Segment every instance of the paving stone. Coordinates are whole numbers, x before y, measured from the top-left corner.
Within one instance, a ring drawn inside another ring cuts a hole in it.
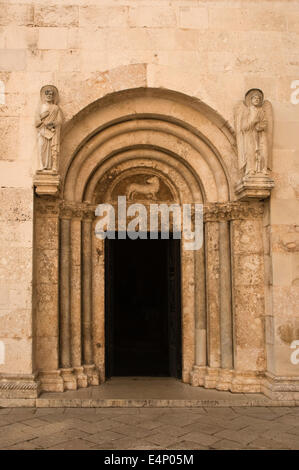
[[[163,416],[157,420],[162,423],[175,425],[180,426],[185,426],[189,424],[191,424],[197,421],[198,417],[190,415],[188,415],[184,416],[183,414],[179,416],[174,414],[174,415]]]
[[[154,444],[161,446],[165,448],[165,447],[170,445],[173,444],[178,441],[178,440],[177,436],[175,436],[163,433],[155,433],[147,438],[148,441]]]
[[[62,433],[63,432],[61,432],[46,436],[42,436],[31,441],[31,443],[33,446],[34,444],[36,449],[46,449],[61,443],[63,443],[76,438],[84,438],[88,435],[82,431],[71,429],[73,430],[68,430]]]
[[[123,434],[112,431],[102,431],[104,432],[100,432],[90,435],[87,436],[86,439],[87,440],[94,443],[98,443],[101,444],[105,442],[108,442],[127,437]]]
[[[290,449],[299,449],[299,439],[296,435],[289,433],[280,432],[276,430],[270,430],[264,433],[264,437],[272,439],[277,442],[285,445]]]
[[[46,421],[41,419],[35,418],[32,419],[23,421],[22,420],[22,424],[24,424],[31,427],[39,427],[44,426],[48,423]]]
[[[162,433],[173,436],[178,437],[182,436],[190,432],[189,429],[185,429],[188,428],[189,428],[189,426],[181,427],[170,425],[162,425],[157,428],[156,427],[156,432],[160,434]]]
[[[232,419],[238,416],[238,414],[231,408],[205,408],[209,416],[219,417],[227,419]]]
[[[116,425],[111,428],[111,431],[113,431],[126,435],[130,437],[141,438],[148,436],[153,431],[143,429],[139,427],[136,426],[120,424],[121,425]]]
[[[229,429],[227,430],[221,431],[217,433],[212,437],[217,438],[219,439],[217,440],[221,440],[222,438],[236,442],[246,445],[247,444],[254,440],[257,436],[257,434],[255,433],[250,433],[245,431],[239,430],[241,431],[234,431]]]
[[[54,446],[49,448],[49,450],[84,450],[89,449],[94,446],[91,442],[83,440],[84,439],[74,439],[69,441],[68,441]]]
[[[208,408],[204,410],[190,409],[157,408],[141,409],[137,408],[119,409],[114,408],[96,409],[37,409],[35,413],[28,413],[28,409],[9,409],[7,413],[0,413],[0,449],[58,449],[109,449],[113,450],[142,449],[176,449],[180,450],[223,449],[299,449],[299,413],[297,408],[273,409],[266,407],[257,407],[251,408],[236,407],[229,409]]]
[[[261,449],[266,450],[273,449],[278,450],[283,449],[287,449],[286,445],[282,443],[280,443],[274,440],[269,439],[262,437],[260,437],[250,443],[250,447],[253,449]]]
[[[6,447],[5,450],[36,450],[36,446],[30,441],[26,441],[28,442],[22,442],[15,444],[11,446]]]
[[[221,439],[223,440],[218,440],[216,443],[211,445],[212,450],[213,449],[222,450],[235,450],[244,449],[244,446],[240,443],[226,439]]]
[[[209,447],[201,445],[195,442],[186,441],[182,441],[167,447],[167,450],[207,450],[210,448]]]
[[[102,419],[97,422],[87,422],[77,418],[71,418],[68,422],[72,428],[81,430],[89,434],[94,434],[98,432],[103,432],[112,428],[116,424],[111,420],[106,419],[102,420]]]
[[[209,446],[220,440],[220,438],[215,436],[208,435],[201,432],[191,432],[185,435],[184,436],[184,440],[198,443],[205,446]]]
[[[203,425],[203,424],[199,422],[195,422],[195,423],[182,427],[182,431],[185,431],[185,434],[192,432],[201,432],[205,434],[209,434],[211,435],[224,429],[224,426],[222,426],[214,424],[207,424]]]

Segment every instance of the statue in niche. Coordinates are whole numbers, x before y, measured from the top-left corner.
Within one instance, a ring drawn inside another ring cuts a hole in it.
[[[272,148],[273,120],[272,105],[268,100],[264,101],[264,96],[262,91],[258,89],[250,89],[245,96],[245,100],[238,103],[235,109],[235,127],[237,140],[238,156],[238,165],[246,179],[249,176],[264,176],[268,175],[268,169],[270,169],[270,163]]]
[[[39,163],[39,171],[50,170],[54,173],[57,173],[58,169],[58,162],[60,142],[60,131],[63,118],[61,110],[58,104],[59,96],[57,88],[51,85],[42,86],[40,93],[41,101],[36,118],[35,124],[37,129],[38,139]]]

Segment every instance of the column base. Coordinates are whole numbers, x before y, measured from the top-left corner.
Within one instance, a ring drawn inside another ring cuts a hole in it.
[[[88,385],[99,385],[100,381],[99,380],[99,374],[94,364],[90,365],[83,365],[84,371],[85,374],[87,375]]]
[[[266,372],[264,379],[262,383],[262,392],[268,397],[273,400],[282,401],[299,401],[299,376],[287,376],[289,377],[281,376],[276,376],[272,373]]]
[[[21,398],[37,398],[39,395],[41,390],[41,386],[40,382],[37,378],[37,374],[0,374],[0,398],[16,399]]]
[[[43,371],[39,373],[39,377],[41,385],[41,390],[45,392],[63,392],[64,390],[64,385],[60,370],[54,370],[52,371]]]
[[[99,374],[95,365],[85,365],[80,367],[68,368],[63,368],[52,371],[42,371],[39,373],[40,391],[47,392],[61,392],[69,390],[76,390],[79,388],[86,388],[90,385],[99,385],[100,381],[99,378]]]
[[[60,370],[63,381],[64,390],[77,390],[77,379],[75,374],[74,373],[74,369],[72,368],[62,368]]]
[[[214,389],[236,393],[261,393],[261,381],[262,377],[260,372],[250,371],[240,372],[235,370],[216,368],[211,368],[207,366],[199,366],[195,365],[192,370],[190,382],[192,386],[201,386],[210,389]]]
[[[87,388],[88,386],[88,380],[87,376],[84,372],[84,370],[82,366],[78,367],[74,367],[74,373],[76,377],[77,383],[78,388]]]

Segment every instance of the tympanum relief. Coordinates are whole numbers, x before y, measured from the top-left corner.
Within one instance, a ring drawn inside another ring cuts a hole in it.
[[[149,178],[146,178],[145,183],[146,184],[132,183],[127,186],[126,192],[127,198],[131,200],[135,198],[135,197],[139,195],[142,196],[156,200],[157,198],[157,194],[159,190],[160,186],[160,181],[158,177],[157,176],[153,176]]]
[[[153,202],[173,202],[175,198],[172,190],[165,179],[149,171],[139,168],[135,168],[128,171],[121,172],[118,176],[118,171],[114,172],[111,179],[110,174],[106,174],[99,182],[95,191],[97,203],[106,202],[116,202],[119,195],[120,196],[126,196],[128,201],[132,203],[139,201],[145,202],[145,204]],[[106,185],[109,184],[110,186],[106,192]]]
[[[244,101],[240,101],[235,108],[234,116],[238,156],[238,167],[241,175],[241,179],[236,188],[236,192],[240,199],[257,198],[262,199],[269,196],[270,191],[274,184],[269,175],[269,171],[271,168],[271,162],[273,131],[273,117],[272,106],[269,100],[264,100],[264,95],[262,91],[258,89],[250,89],[245,95]]]

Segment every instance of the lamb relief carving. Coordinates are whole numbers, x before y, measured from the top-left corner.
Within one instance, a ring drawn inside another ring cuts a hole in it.
[[[235,127],[237,140],[238,156],[238,161],[239,169],[245,177],[259,174],[268,175],[271,164],[272,143],[273,131],[273,120],[272,105],[268,100],[264,101],[264,96],[262,91],[258,89],[250,89],[245,96],[245,100],[238,103],[235,110]]]
[[[58,165],[60,144],[60,131],[63,118],[61,110],[58,105],[59,97],[58,91],[56,87],[51,85],[46,85],[41,88],[40,93],[41,102],[37,114],[35,124],[37,131],[39,162],[39,171],[50,170],[54,173],[57,173],[58,169]]]
[[[151,177],[147,179],[145,184],[133,183],[129,184],[126,190],[126,192],[127,198],[132,200],[137,194],[142,195],[148,198],[157,199],[157,194],[159,190],[160,186],[160,182],[158,177],[154,176]]]

